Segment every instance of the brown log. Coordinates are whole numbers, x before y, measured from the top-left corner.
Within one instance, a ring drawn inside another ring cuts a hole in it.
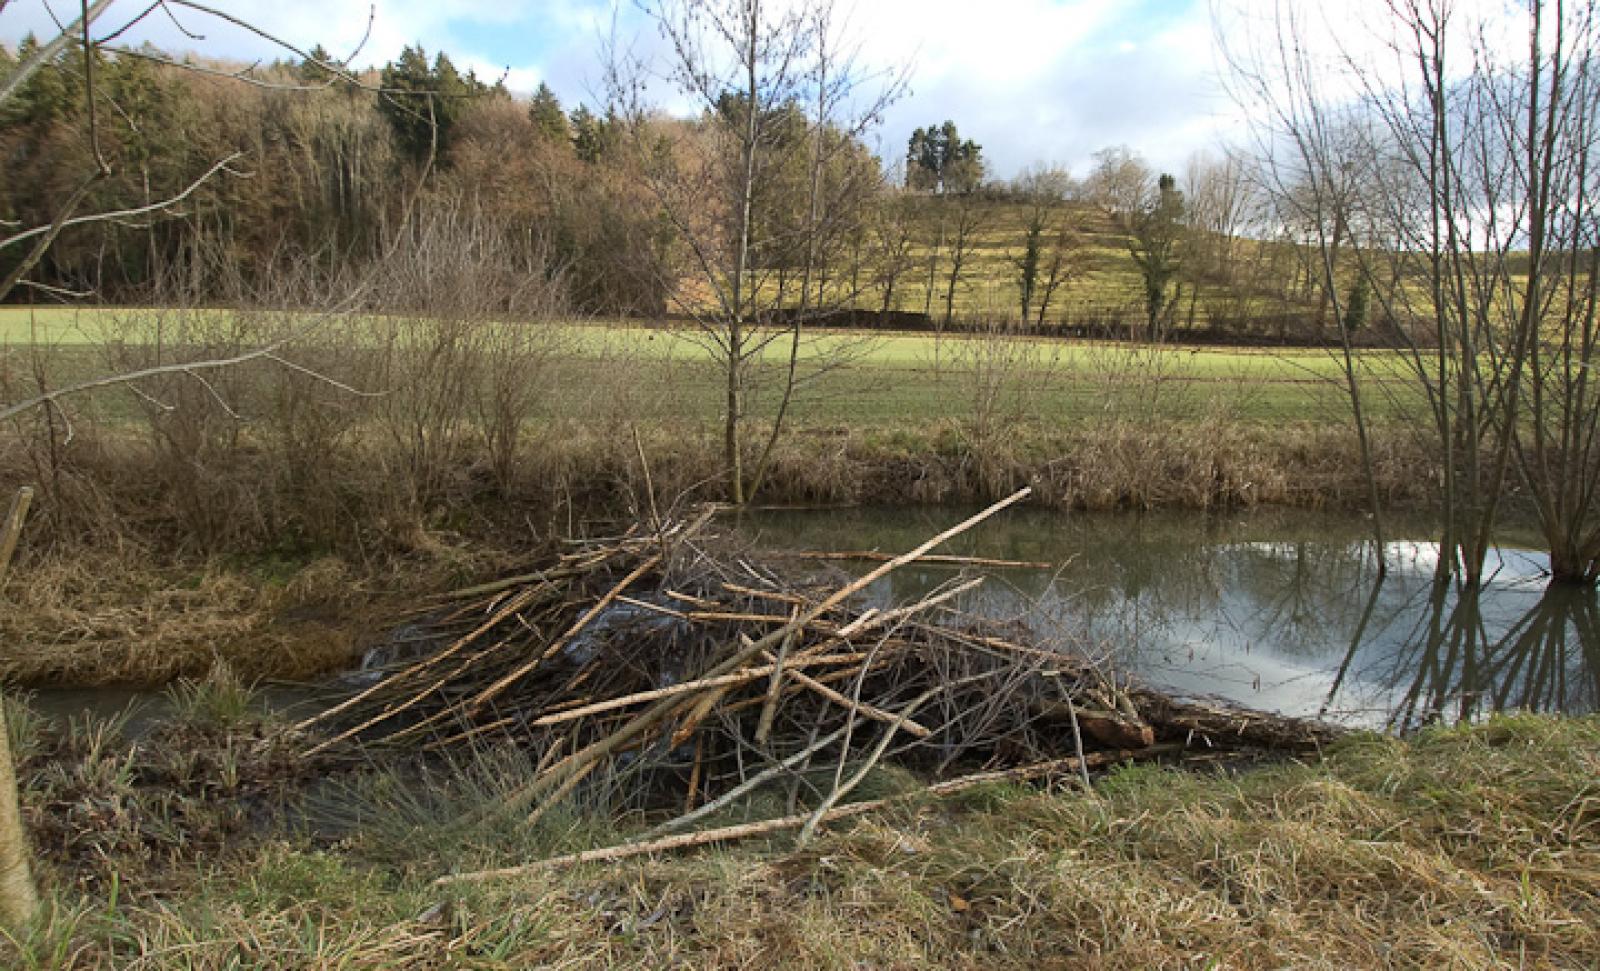
[[[1156,744],[1154,727],[1137,718],[1131,718],[1119,712],[1075,706],[1070,702],[1047,702],[1034,705],[1034,713],[1041,718],[1049,721],[1069,723],[1075,715],[1081,730],[1101,744],[1115,748],[1141,748]]]

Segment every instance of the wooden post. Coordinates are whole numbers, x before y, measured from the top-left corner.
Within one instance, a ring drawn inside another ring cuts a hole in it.
[[[31,874],[30,853],[20,813],[17,784],[4,711],[4,699],[0,697],[0,924],[10,928],[19,928],[32,921],[39,908],[38,894]],[[0,531],[0,589],[2,589],[33,494],[32,488],[23,487],[16,495]]]

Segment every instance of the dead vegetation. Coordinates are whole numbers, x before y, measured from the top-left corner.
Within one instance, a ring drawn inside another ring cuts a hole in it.
[[[51,906],[29,933],[0,943],[7,966],[45,968],[681,966],[904,967],[1412,966],[1586,966],[1600,913],[1596,720],[1519,718],[1403,741],[1334,735],[1314,725],[1184,702],[1103,675],[1077,645],[1025,643],[1015,631],[960,614],[959,592],[984,578],[971,572],[915,604],[883,603],[870,584],[1024,497],[1024,491],[853,579],[751,551],[718,534],[714,509],[657,517],[617,535],[567,545],[508,576],[420,604],[389,641],[390,663],[324,715],[291,726],[253,709],[243,684],[226,667],[172,692],[173,718],[130,740],[121,722],[84,718],[50,729],[21,706],[10,710],[13,742]],[[1271,765],[1243,770],[1248,753],[1272,752]]]
[[[30,825],[48,827],[51,814],[96,822],[77,834],[75,855],[45,854],[46,917],[23,936],[0,941],[0,964],[21,969],[419,968],[622,967],[968,968],[1338,967],[1588,968],[1600,942],[1600,830],[1594,809],[1600,720],[1502,716],[1477,727],[1431,731],[1411,741],[1359,736],[1333,743],[1325,758],[1233,773],[1144,765],[1110,771],[1085,792],[1070,773],[1044,787],[993,781],[943,799],[916,795],[908,779],[875,778],[871,796],[900,795],[890,805],[835,823],[804,848],[777,832],[735,846],[518,872],[493,881],[431,887],[435,874],[462,858],[486,865],[628,841],[645,826],[553,813],[533,827],[493,823],[481,810],[528,779],[533,767],[501,751],[443,767],[436,787],[421,791],[380,772],[365,786],[365,814],[334,844],[277,829],[238,828],[233,793],[260,792],[271,776],[248,775],[226,790],[227,759],[192,751],[248,747],[261,726],[248,720],[227,730],[173,727],[141,744],[147,763],[194,762],[191,780],[161,796],[124,771],[129,749],[112,724],[85,718],[63,738],[12,708]],[[779,799],[725,809],[722,822],[750,822],[783,812]],[[281,747],[283,765],[321,772]],[[208,828],[177,844],[173,836],[198,823]]]
[[[868,606],[862,595],[878,580],[1029,495],[1027,488],[849,582],[798,582],[713,531],[715,507],[574,547],[524,573],[450,594],[403,628],[410,656],[396,660],[377,682],[295,727],[311,733],[307,757],[340,750],[458,752],[513,742],[536,764],[529,780],[485,810],[534,822],[573,799],[610,813],[670,814],[651,835],[674,833],[763,788],[786,789],[787,817],[757,825],[705,830],[607,851],[612,857],[798,829],[804,842],[826,821],[887,805],[847,804],[853,792],[878,765],[898,765],[934,780],[927,793],[950,796],[976,785],[1087,771],[1120,761],[1171,755],[1189,748],[1309,751],[1335,737],[1323,726],[1181,701],[1111,678],[1078,645],[1021,643],[1008,627],[961,614],[958,597],[984,582],[982,575],[963,576],[914,604]]]

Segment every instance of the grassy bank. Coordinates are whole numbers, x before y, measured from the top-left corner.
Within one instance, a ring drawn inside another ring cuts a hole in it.
[[[0,680],[26,684],[163,683],[177,676],[198,676],[219,656],[248,677],[306,677],[345,666],[367,632],[366,618],[482,575],[558,538],[608,527],[615,515],[648,511],[644,467],[626,428],[604,435],[572,424],[526,444],[512,478],[503,481],[472,459],[450,464],[426,497],[419,497],[400,454],[356,440],[305,465],[248,440],[178,462],[141,437],[80,438],[78,456],[47,489],[6,595],[15,607],[0,614]],[[959,423],[865,431],[849,427],[803,426],[782,441],[764,501],[783,504],[932,504],[989,501],[1031,484],[1038,503],[1065,510],[1154,509],[1232,510],[1262,504],[1355,507],[1365,496],[1352,436],[1329,426],[1200,422],[1151,424],[1120,422],[1048,429],[1006,427],[981,440]],[[720,460],[712,437],[660,426],[641,431],[639,440],[660,506],[720,496]],[[1427,460],[1397,434],[1384,440],[1380,473],[1386,496],[1397,505],[1423,501]],[[6,484],[41,480],[18,463],[6,470]]]
[[[52,907],[44,923],[1,947],[8,968],[749,967],[1461,967],[1591,967],[1600,939],[1600,816],[1596,812],[1600,720],[1510,717],[1472,728],[1432,731],[1410,741],[1361,736],[1341,742],[1324,760],[1241,770],[1139,766],[1098,778],[1087,795],[1065,780],[1056,787],[995,786],[943,802],[921,801],[838,825],[802,852],[787,838],[512,878],[470,889],[431,887],[432,878],[456,870],[516,862],[625,838],[634,824],[596,821],[578,809],[534,826],[485,822],[470,811],[514,787],[531,769],[504,752],[421,779],[382,769],[309,767],[276,757],[275,735],[215,685],[191,693],[177,723],[130,744],[111,726],[86,721],[64,732],[17,718],[28,818],[41,848]],[[886,773],[862,799],[911,784]],[[758,818],[779,808],[755,802],[733,816]],[[332,781],[308,790],[309,773]]]

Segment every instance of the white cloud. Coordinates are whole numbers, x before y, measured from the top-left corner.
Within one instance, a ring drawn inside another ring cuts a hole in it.
[[[891,159],[899,155],[912,127],[954,119],[966,135],[984,144],[995,174],[1005,176],[1042,159],[1082,167],[1090,152],[1108,144],[1127,143],[1164,168],[1177,168],[1191,151],[1215,140],[1229,109],[1212,79],[1210,27],[1206,1],[1135,3],[1122,0],[856,0],[842,0],[841,12],[866,64],[886,69],[912,65],[911,93],[888,112],[880,149]],[[490,79],[503,76],[515,91],[529,91],[545,80],[567,101],[593,100],[599,77],[600,40],[612,21],[613,4],[605,0],[380,0],[359,64],[383,63],[417,41]],[[367,31],[369,6],[362,0],[235,0],[229,12],[303,48],[321,42],[337,56],[348,55]],[[129,36],[175,50],[199,49],[208,54],[251,59],[284,55],[269,42],[209,18],[179,10],[184,26],[206,36],[194,42],[159,12]],[[43,33],[52,27],[43,0],[14,0],[0,17],[0,37],[13,39],[30,29]],[[655,42],[625,1],[620,9],[625,34],[637,29],[646,48]],[[143,10],[142,0],[119,0],[102,23],[109,24]],[[505,40],[519,31],[531,37],[525,56]],[[74,8],[73,0],[55,0],[58,12]]]

